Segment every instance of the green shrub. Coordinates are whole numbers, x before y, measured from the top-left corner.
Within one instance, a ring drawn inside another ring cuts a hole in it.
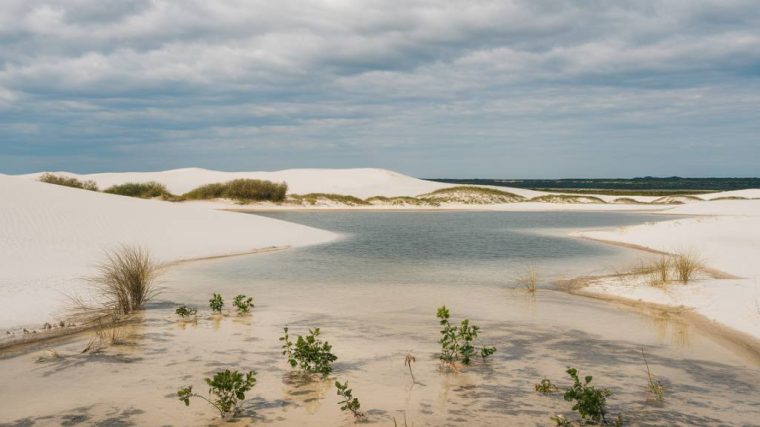
[[[187,305],[180,305],[175,311],[176,314],[182,318],[185,318],[196,315],[197,311],[195,308],[191,308],[186,306]]]
[[[453,326],[449,323],[450,314],[448,309],[444,306],[437,309],[437,316],[439,319],[439,323],[443,328],[440,332],[442,336],[439,342],[442,346],[442,350],[439,357],[441,361],[450,364],[460,361],[467,366],[471,363],[471,357],[477,353],[477,349],[474,344],[474,341],[478,336],[480,328],[474,325],[470,325],[469,319],[462,320],[459,327]],[[485,359],[495,353],[495,347],[481,347],[479,353],[482,358]]]
[[[253,306],[253,297],[248,297],[242,294],[238,294],[234,299],[233,304],[237,308],[238,314],[242,315],[248,313]]]
[[[284,327],[284,335],[278,339],[283,342],[282,349],[282,354],[287,356],[289,364],[294,368],[298,366],[301,371],[308,373],[316,373],[326,376],[333,370],[331,364],[338,358],[331,352],[332,346],[326,341],[322,341],[318,338],[320,334],[320,328],[309,329],[309,333],[306,337],[298,336],[295,344],[291,342],[288,332],[288,327]]]
[[[209,306],[213,313],[221,313],[224,303],[221,294],[214,293],[209,301]]]
[[[85,181],[81,181],[75,178],[71,177],[60,176],[48,173],[42,175],[37,179],[41,182],[64,186],[88,190],[91,191],[98,191],[98,186],[94,181],[90,180]]]
[[[225,198],[235,200],[240,202],[265,201],[282,202],[285,198],[288,187],[286,183],[274,183],[270,181],[251,179],[236,179],[223,183],[214,183],[205,185],[198,187],[183,195],[185,199],[204,200],[208,199]]]
[[[551,382],[551,380],[544,378],[538,383],[534,387],[536,391],[545,394],[553,393],[559,391],[558,387]]]
[[[254,371],[250,371],[244,375],[237,371],[224,370],[216,373],[213,378],[206,378],[205,381],[209,387],[209,398],[197,394],[192,392],[192,386],[182,387],[177,393],[179,400],[189,406],[191,397],[197,397],[206,401],[217,409],[223,418],[229,415],[234,415],[237,411],[239,401],[245,400],[245,393],[251,390],[256,382]]]
[[[575,401],[572,410],[577,411],[583,420],[589,419],[596,423],[606,423],[606,398],[612,395],[612,392],[605,388],[597,389],[590,384],[592,380],[592,376],[586,376],[582,384],[579,378],[578,371],[574,368],[568,368],[566,372],[570,375],[574,383],[564,394],[564,400],[569,402]]]
[[[357,420],[364,418],[364,414],[360,410],[360,403],[358,398],[352,396],[352,389],[348,388],[348,381],[345,381],[342,385],[339,381],[335,381],[335,385],[337,389],[337,395],[342,399],[338,403],[340,406],[341,411],[350,411]]]
[[[165,185],[151,181],[152,182],[138,183],[126,183],[112,186],[104,190],[105,193],[113,194],[132,197],[145,198],[153,198],[160,197],[170,199],[175,197],[166,189]]]

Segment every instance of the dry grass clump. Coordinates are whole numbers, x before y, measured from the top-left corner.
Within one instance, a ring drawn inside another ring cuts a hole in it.
[[[245,179],[241,178],[223,183],[214,183],[205,185],[198,187],[183,195],[185,199],[200,200],[222,198],[231,199],[243,203],[255,201],[267,201],[280,202],[284,200],[287,193],[288,187],[286,183],[274,183],[270,181],[254,179]]]
[[[156,294],[155,281],[159,274],[160,266],[150,255],[146,249],[136,246],[129,246],[125,245],[106,252],[105,260],[97,265],[98,274],[88,280],[96,287],[96,291],[103,300],[103,308],[117,315],[129,314],[139,309]]]
[[[158,182],[150,181],[151,182],[139,183],[126,183],[112,186],[104,190],[105,193],[113,194],[132,197],[145,198],[151,198],[160,197],[168,199],[171,199],[175,197],[167,190],[166,186]]]
[[[685,284],[689,282],[694,276],[698,272],[704,268],[703,264],[700,258],[693,253],[689,252],[687,253],[679,254],[674,257],[673,262],[677,280]]]
[[[98,187],[96,183],[92,180],[82,181],[72,177],[68,177],[56,175],[50,173],[46,173],[37,178],[40,182],[76,188],[83,189],[91,191],[98,191]]]
[[[536,294],[538,279],[538,274],[537,270],[535,266],[526,266],[523,275],[519,279],[519,283],[523,285],[528,292],[532,294]]]
[[[323,203],[336,203],[351,206],[356,206],[369,205],[369,202],[353,196],[329,193],[309,193],[302,195],[291,195],[290,199],[296,203],[314,206]]]
[[[634,274],[649,275],[650,286],[661,286],[667,284],[670,280],[673,263],[671,257],[664,255],[648,264],[643,264],[635,269]]]

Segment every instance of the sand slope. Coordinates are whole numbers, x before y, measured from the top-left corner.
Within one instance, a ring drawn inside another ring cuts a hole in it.
[[[0,312],[0,329],[32,324],[39,325],[59,313],[66,301],[63,293],[81,290],[83,286],[81,277],[92,272],[92,267],[102,256],[103,251],[121,243],[145,245],[160,260],[167,261],[244,252],[272,246],[300,246],[328,241],[337,237],[333,233],[258,216],[212,210],[205,207],[123,197],[69,188],[0,175],[0,259],[2,266],[0,277],[0,299],[4,308]]]

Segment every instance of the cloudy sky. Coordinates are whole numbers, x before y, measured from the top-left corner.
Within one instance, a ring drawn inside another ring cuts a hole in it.
[[[0,5],[0,173],[58,170],[85,172],[164,169],[194,166],[226,170],[270,170],[300,167],[384,167],[423,177],[621,177],[651,175],[712,176],[760,176],[760,4],[755,0],[655,0],[394,1],[184,0],[1,0]]]

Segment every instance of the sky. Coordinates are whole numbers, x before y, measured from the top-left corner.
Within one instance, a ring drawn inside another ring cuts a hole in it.
[[[1,0],[0,5],[0,173],[12,174],[47,170],[80,172],[145,171],[192,167],[239,171],[316,167],[381,167],[420,177],[540,178],[666,176],[760,176],[760,5],[757,0],[651,0],[399,1],[182,0]]]

